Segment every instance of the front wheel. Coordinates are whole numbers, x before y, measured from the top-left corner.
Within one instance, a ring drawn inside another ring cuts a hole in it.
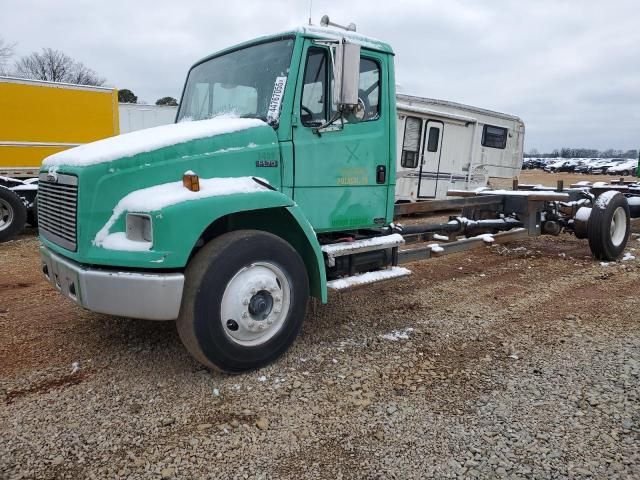
[[[590,249],[595,258],[608,261],[615,260],[621,256],[626,246],[630,233],[630,211],[628,201],[624,195],[615,191],[607,191],[596,197],[588,222],[587,229]]]
[[[194,257],[186,269],[183,300],[177,324],[178,331],[183,343],[192,356],[206,366],[230,373],[238,373],[267,365],[286,351],[299,333],[304,319],[309,292],[308,279],[304,263],[295,249],[280,237],[261,231],[243,230],[224,234],[205,245]]]

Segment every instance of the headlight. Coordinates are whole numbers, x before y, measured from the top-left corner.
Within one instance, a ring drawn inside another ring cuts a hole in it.
[[[129,213],[126,217],[126,238],[133,241],[146,242],[153,243],[153,238],[152,223],[150,215],[144,214]]]

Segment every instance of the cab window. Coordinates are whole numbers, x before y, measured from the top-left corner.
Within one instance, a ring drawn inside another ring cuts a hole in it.
[[[306,126],[318,126],[323,125],[326,121],[327,117],[326,113],[327,109],[326,100],[328,96],[327,68],[328,58],[326,49],[316,48],[310,48],[308,54],[306,63],[302,90],[301,109],[300,116],[302,124]]]
[[[379,119],[380,113],[380,66],[375,60],[368,58],[361,58],[360,65],[359,91],[358,96],[363,101],[365,108],[365,113],[363,121]]]

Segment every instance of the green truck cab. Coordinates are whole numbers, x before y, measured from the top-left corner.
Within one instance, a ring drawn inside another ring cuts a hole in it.
[[[351,32],[310,26],[244,43],[204,58],[191,68],[186,80],[176,123],[106,139],[47,157],[40,172],[38,206],[43,273],[58,290],[85,308],[97,312],[143,319],[176,320],[182,341],[193,356],[207,366],[235,373],[270,363],[288,348],[301,328],[309,295],[327,302],[327,280],[363,271],[384,269],[393,265],[389,242],[379,241],[377,251],[355,265],[323,252],[323,246],[346,236],[353,238],[379,237],[393,217],[395,176],[395,104],[393,52],[387,44]]]

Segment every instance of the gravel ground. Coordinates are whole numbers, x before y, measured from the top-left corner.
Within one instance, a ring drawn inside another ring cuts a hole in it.
[[[567,236],[535,239],[458,254],[408,266],[415,272],[407,278],[330,296],[329,306],[311,303],[303,332],[289,353],[268,368],[241,376],[226,376],[203,369],[182,348],[173,323],[119,319],[83,311],[53,291],[40,277],[36,238],[30,233],[0,247],[0,394],[0,478],[294,478],[640,478],[640,327],[638,291],[640,259],[602,265],[591,260],[586,242]],[[629,244],[640,253],[640,242],[636,236]]]

